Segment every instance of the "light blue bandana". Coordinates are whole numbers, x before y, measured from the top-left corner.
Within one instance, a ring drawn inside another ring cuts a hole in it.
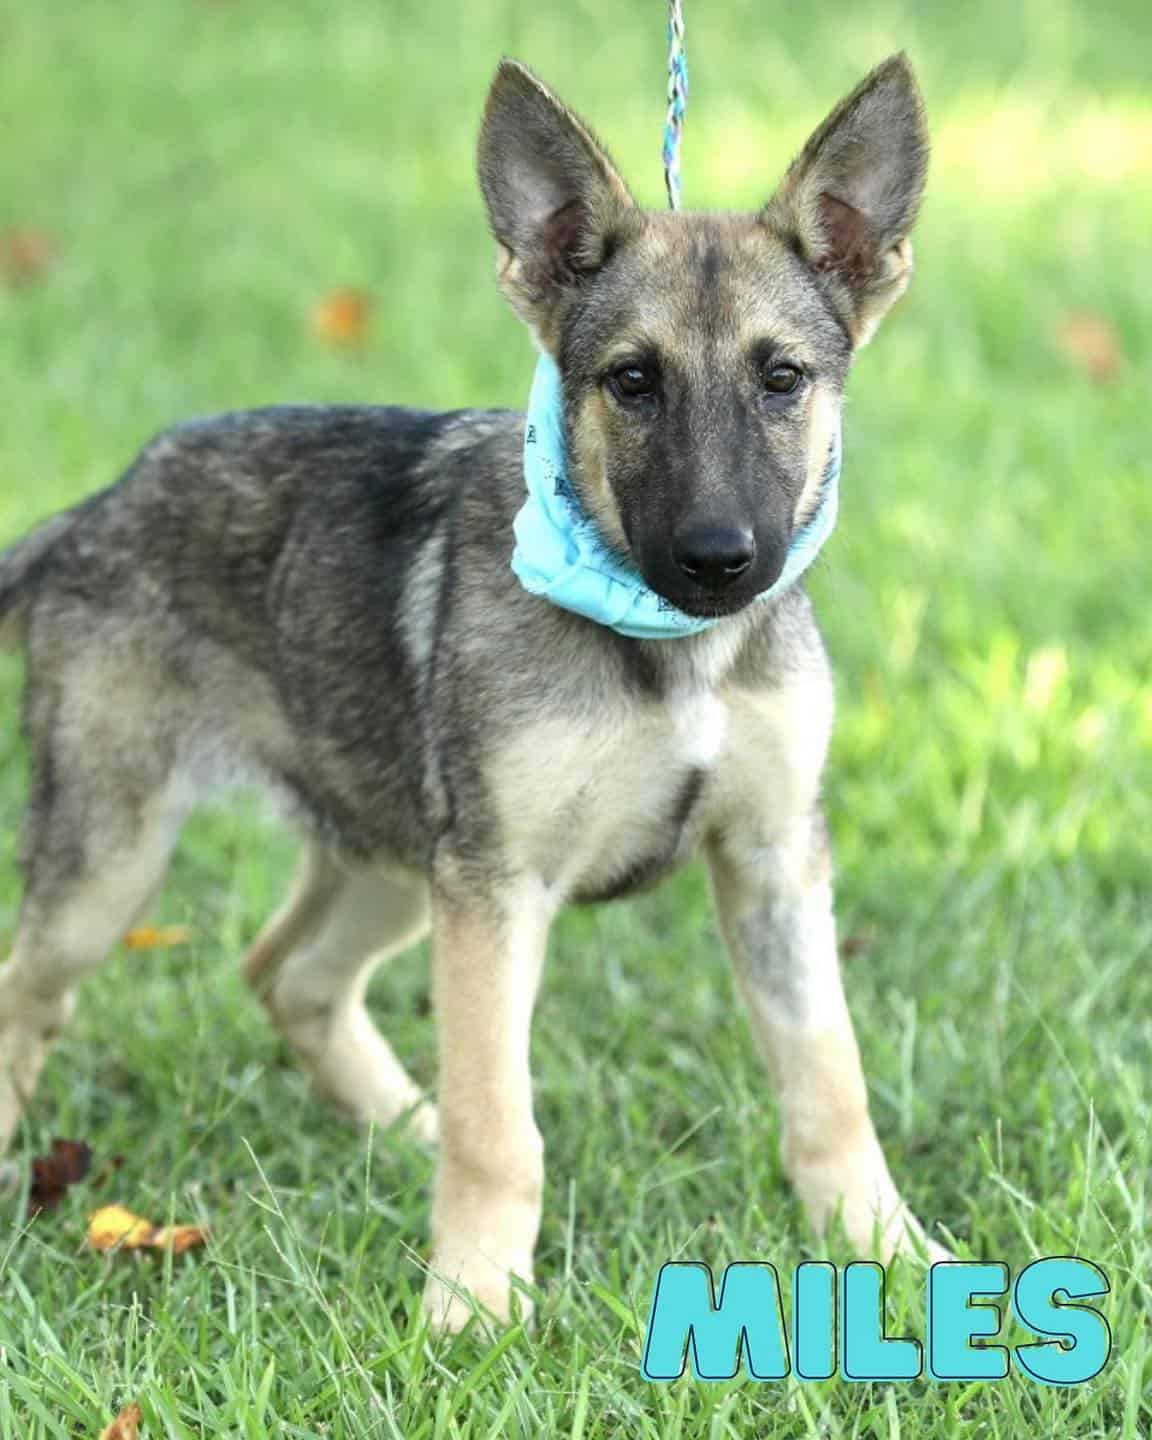
[[[568,478],[564,434],[564,412],[560,371],[550,356],[541,354],[534,377],[525,429],[524,470],[528,496],[514,522],[516,544],[510,564],[525,590],[635,639],[668,639],[698,633],[716,623],[716,619],[687,616],[650,588],[636,569],[610,552],[592,519],[584,511]],[[806,571],[832,530],[837,517],[841,446],[837,429],[815,511],[793,536],[782,573],[770,588],[756,597],[758,601],[780,594]]]

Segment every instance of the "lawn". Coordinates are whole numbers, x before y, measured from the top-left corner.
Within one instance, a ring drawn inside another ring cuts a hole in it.
[[[140,1401],[146,1437],[824,1437],[1147,1437],[1151,1436],[1152,632],[1149,615],[1152,132],[1147,1],[791,6],[686,0],[692,91],[683,158],[686,205],[755,206],[830,104],[888,50],[907,47],[921,73],[936,141],[914,288],[858,363],[847,414],[842,524],[812,582],[838,678],[840,712],[828,783],[848,987],[889,1160],[916,1210],[968,1254],[1022,1266],[1037,1255],[1081,1254],[1107,1271],[1114,1355],[1096,1382],[1059,1392],[1014,1375],[999,1385],[646,1383],[638,1373],[645,1317],[661,1261],[772,1259],[784,1273],[816,1252],[781,1178],[771,1103],[735,1000],[698,869],[640,903],[567,916],[556,933],[536,1027],[537,1102],[550,1157],[536,1330],[485,1345],[431,1343],[417,1322],[430,1158],[392,1139],[358,1133],[313,1096],[243,990],[236,960],[286,886],[294,845],[250,806],[195,822],[150,921],[191,927],[187,946],[119,953],[87,987],[14,1152],[21,1169],[57,1135],[83,1138],[122,1168],[28,1224],[21,1192],[0,1195],[0,1440],[93,1436],[124,1402]],[[148,435],[181,416],[280,401],[398,401],[434,407],[522,403],[533,365],[528,341],[499,301],[470,158],[486,81],[502,51],[527,58],[595,123],[648,203],[660,204],[664,46],[661,4],[277,0],[0,0],[0,269],[13,270],[11,229],[23,231],[24,283],[0,277],[0,542],[112,479]],[[0,949],[15,929],[24,766],[18,731],[19,663],[0,655]],[[83,1240],[88,1210],[112,1197],[151,1217],[210,1223],[210,1245],[178,1258],[93,1255]],[[372,1001],[416,1074],[433,1082],[425,957],[413,953],[377,981]],[[361,342],[338,346],[316,334],[315,306],[342,286],[373,297]],[[922,1277],[906,1268],[889,1286],[894,1332],[923,1336]]]

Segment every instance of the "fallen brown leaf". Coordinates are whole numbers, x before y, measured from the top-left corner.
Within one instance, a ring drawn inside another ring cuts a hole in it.
[[[88,1240],[91,1247],[100,1251],[148,1249],[170,1249],[178,1255],[206,1241],[208,1232],[205,1228],[191,1225],[158,1227],[122,1206],[113,1204],[102,1207],[90,1216],[88,1228]]]
[[[11,228],[0,232],[0,276],[13,286],[26,285],[38,279],[49,266],[54,256],[54,245],[46,234],[30,228]]]
[[[133,950],[149,950],[172,947],[188,943],[192,932],[188,926],[141,926],[131,930],[123,936],[122,943],[126,948]]]
[[[362,290],[346,288],[333,291],[317,303],[312,314],[313,328],[319,338],[334,346],[348,348],[359,345],[366,337],[372,305],[371,297]]]
[[[162,1227],[155,1232],[151,1242],[152,1246],[159,1249],[169,1248],[178,1255],[205,1243],[208,1233],[205,1228],[192,1225],[181,1225],[169,1227]]]
[[[56,1209],[70,1186],[83,1180],[88,1175],[93,1154],[86,1142],[57,1138],[52,1141],[51,1152],[47,1155],[34,1157],[31,1163],[31,1182],[28,1199],[28,1214],[32,1215]]]
[[[1124,367],[1123,347],[1115,328],[1107,318],[1094,311],[1082,310],[1070,312],[1059,322],[1055,333],[1056,343],[1064,358],[1098,383],[1112,383],[1118,378]]]
[[[843,958],[852,958],[866,953],[874,947],[877,939],[876,931],[869,929],[862,929],[846,936],[840,943],[840,953]]]
[[[142,1414],[139,1404],[133,1403],[124,1408],[114,1420],[101,1431],[100,1440],[137,1440]]]

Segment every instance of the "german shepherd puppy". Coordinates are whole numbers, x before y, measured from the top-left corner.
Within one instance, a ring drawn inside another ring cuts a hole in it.
[[[856,1248],[885,1256],[923,1234],[896,1191],[875,1133],[837,961],[828,844],[818,796],[834,706],[828,665],[807,598],[799,586],[751,604],[779,576],[792,535],[810,512],[835,432],[850,359],[906,285],[928,150],[921,101],[904,57],[876,68],[815,132],[763,210],[737,215],[642,212],[592,132],[519,63],[503,61],[491,87],[479,142],[479,172],[506,296],[562,373],[571,484],[608,545],[678,610],[716,623],[676,639],[631,639],[526,592],[510,568],[514,517],[524,498],[522,414],[503,411],[421,412],[397,408],[274,408],[187,422],[153,439],[118,483],[54,518],[0,557],[0,627],[28,658],[23,721],[32,767],[23,849],[26,885],[17,938],[0,978],[0,1139],[11,1138],[78,982],[99,964],[157,889],[188,811],[221,784],[256,781],[287,800],[307,836],[293,893],[247,954],[247,976],[271,1016],[325,1092],[377,1125],[403,1121],[440,1148],[425,1306],[436,1325],[454,1331],[480,1306],[508,1317],[512,1276],[531,1283],[543,1180],[542,1140],[533,1119],[528,1034],[550,921],[565,902],[613,898],[654,881],[703,850],[723,931],[780,1104],[784,1164],[817,1231],[839,1218]],[[438,1120],[366,1013],[363,994],[373,968],[432,929],[439,1063]]]

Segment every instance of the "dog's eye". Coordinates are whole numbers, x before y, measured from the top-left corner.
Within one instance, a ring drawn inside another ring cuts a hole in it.
[[[656,378],[654,373],[641,365],[631,364],[620,367],[611,374],[609,382],[611,388],[618,398],[624,401],[649,399],[656,394]]]
[[[765,390],[774,395],[785,395],[793,393],[797,388],[802,378],[801,371],[793,365],[781,363],[765,367],[762,373],[762,382]]]

